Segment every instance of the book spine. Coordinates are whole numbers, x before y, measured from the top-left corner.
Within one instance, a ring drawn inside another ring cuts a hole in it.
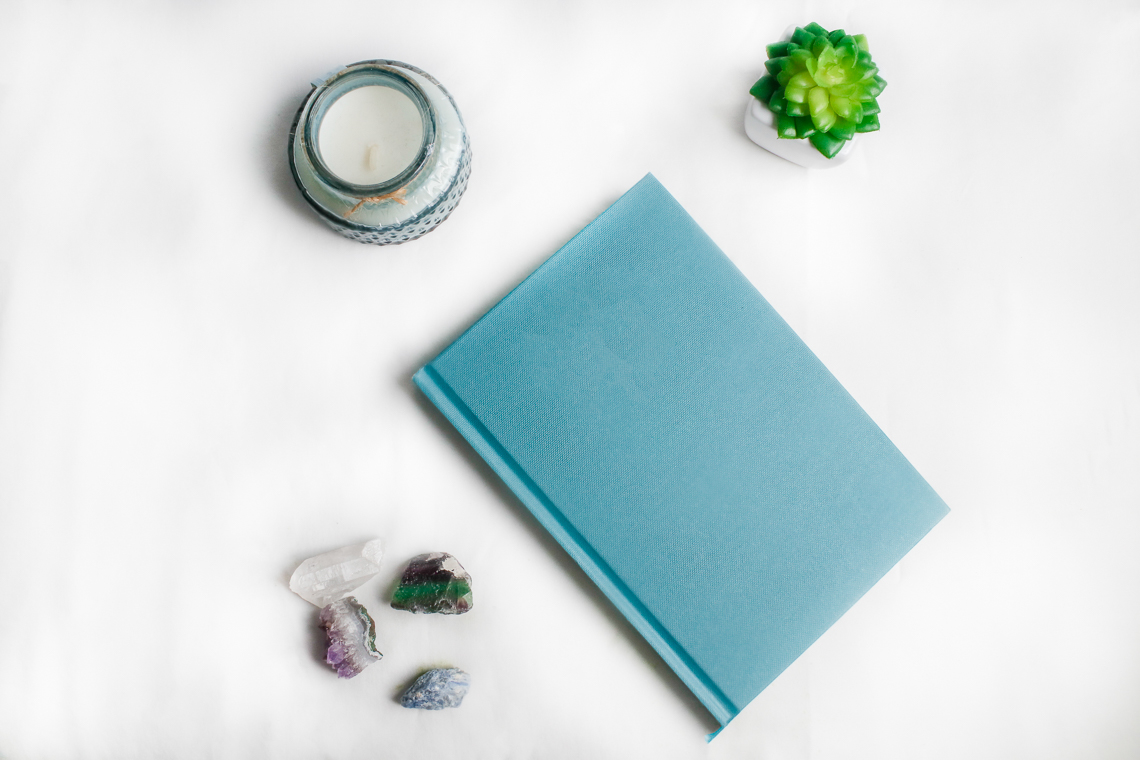
[[[676,673],[723,727],[740,711],[738,707],[723,693],[617,576],[503,447],[430,364],[417,371],[413,378],[414,382],[542,524]]]

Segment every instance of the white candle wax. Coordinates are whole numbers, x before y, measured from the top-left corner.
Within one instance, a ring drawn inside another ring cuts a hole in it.
[[[329,106],[320,125],[318,139],[320,153],[326,166],[341,179],[354,184],[371,185],[384,182],[398,175],[416,159],[422,142],[423,124],[419,110],[410,98],[398,90],[386,86],[370,85],[351,90]]]

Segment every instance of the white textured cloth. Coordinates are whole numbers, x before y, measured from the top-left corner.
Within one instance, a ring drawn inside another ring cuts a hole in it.
[[[0,757],[5,759],[345,758],[748,758],[904,760],[1134,758],[1140,753],[1140,594],[1140,474],[1140,258],[1137,254],[1140,155],[1135,148],[1138,13],[1130,0],[1085,3],[865,3],[647,2],[56,2],[0,3],[0,682]],[[703,743],[711,723],[676,679],[409,382],[415,370],[649,170],[663,182],[915,464],[953,510],[945,522],[715,740]],[[402,59],[432,73],[455,95],[473,140],[471,187],[450,220],[421,240],[391,249],[362,246],[328,231],[295,192],[284,156],[288,126],[313,76],[366,57]],[[748,89],[763,70],[763,47],[794,22],[865,32],[886,80],[880,132],[867,135],[849,164],[809,174],[753,146],[741,128]],[[348,682],[321,664],[316,609],[288,591],[288,578],[302,558],[379,535],[388,547],[382,574],[355,594],[375,615],[383,660]],[[453,553],[473,576],[474,611],[448,618],[395,612],[382,603],[408,557],[435,549]],[[452,665],[471,673],[463,707],[431,714],[399,707],[398,694],[424,668]]]

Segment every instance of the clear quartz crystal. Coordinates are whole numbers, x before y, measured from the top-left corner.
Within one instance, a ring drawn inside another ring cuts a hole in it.
[[[307,601],[322,608],[345,597],[378,574],[383,556],[383,542],[379,538],[365,543],[348,546],[307,559],[294,571],[289,584],[290,589]]]

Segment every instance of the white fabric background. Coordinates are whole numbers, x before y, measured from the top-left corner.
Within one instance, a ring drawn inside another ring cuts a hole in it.
[[[1137,142],[1140,10],[1135,2],[479,2],[8,2],[0,11],[0,758],[575,758],[970,759],[1135,758],[1140,752],[1140,299]],[[411,374],[648,170],[655,174],[801,335],[953,508],[950,517],[709,746],[709,721],[671,673],[410,384]],[[470,190],[451,219],[425,239],[396,248],[367,247],[335,236],[299,199],[283,157],[288,126],[313,77],[337,65],[377,56],[407,61],[436,75],[459,101],[476,151]],[[881,132],[868,136],[849,165],[809,174],[748,143],[740,121],[767,42],[808,20],[867,34],[886,79]],[[377,535],[389,540],[388,566],[359,596],[376,614],[385,659],[351,682],[339,681],[316,660],[315,610],[286,590],[286,577],[303,557]],[[408,556],[437,548],[454,552],[474,575],[476,610],[458,619],[411,617],[379,602]],[[419,669],[439,662],[469,669],[475,685],[462,709],[435,715],[401,709],[392,698]]]

